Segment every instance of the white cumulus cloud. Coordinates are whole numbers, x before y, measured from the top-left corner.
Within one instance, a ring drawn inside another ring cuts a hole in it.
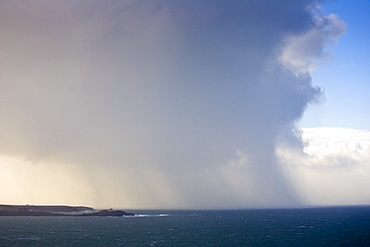
[[[346,30],[346,26],[343,20],[341,20],[337,14],[331,14],[327,16],[318,15],[313,18],[313,23],[310,29],[302,33],[288,36],[286,39],[286,45],[283,50],[282,54],[280,58],[284,65],[285,65],[297,73],[304,73],[311,72],[317,65],[321,61],[331,54],[325,50],[328,44],[334,44],[338,39]]]
[[[305,143],[304,149],[283,147],[277,148],[277,154],[280,159],[286,173],[307,204],[320,205],[325,205],[368,204],[370,200],[370,195],[368,191],[370,187],[370,132],[359,130],[339,128],[308,128],[303,130],[302,138]]]

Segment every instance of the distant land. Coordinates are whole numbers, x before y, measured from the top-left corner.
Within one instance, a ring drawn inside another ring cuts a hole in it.
[[[134,214],[130,213],[120,210],[107,209],[103,210],[96,210],[92,207],[78,206],[51,205],[8,205],[0,204],[0,216],[82,216],[134,216]]]

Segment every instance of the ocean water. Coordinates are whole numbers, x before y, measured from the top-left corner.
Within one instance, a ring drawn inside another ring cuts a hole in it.
[[[0,217],[0,246],[370,246],[370,207],[333,207],[331,208],[282,209],[238,210],[203,211],[129,211],[139,215],[134,217]]]

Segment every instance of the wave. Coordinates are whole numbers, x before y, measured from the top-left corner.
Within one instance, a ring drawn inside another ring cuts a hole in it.
[[[153,215],[143,214],[135,214],[135,216],[129,216],[132,217],[166,217],[170,215],[168,214],[157,214]]]

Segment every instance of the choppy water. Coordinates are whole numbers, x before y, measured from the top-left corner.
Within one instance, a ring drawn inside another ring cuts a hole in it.
[[[141,216],[135,217],[55,217],[0,217],[0,246],[370,246],[370,207],[337,207],[333,208],[285,209],[241,210],[227,211],[135,211]]]

